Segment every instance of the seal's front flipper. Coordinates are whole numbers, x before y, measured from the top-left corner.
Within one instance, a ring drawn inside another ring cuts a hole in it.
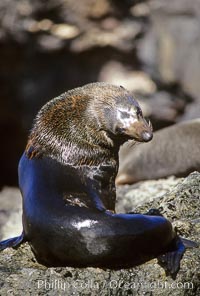
[[[20,236],[8,239],[0,242],[0,251],[4,250],[5,249],[10,247],[14,248],[18,248],[22,243],[26,241],[24,234],[23,232]]]

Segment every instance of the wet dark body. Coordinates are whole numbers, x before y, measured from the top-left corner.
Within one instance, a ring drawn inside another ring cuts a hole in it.
[[[94,83],[68,92],[48,103],[42,108],[37,117],[29,138],[28,144],[19,164],[19,183],[23,198],[23,232],[21,236],[0,243],[0,249],[12,246],[17,246],[24,241],[28,241],[38,261],[47,266],[94,266],[115,268],[130,267],[144,262],[162,254],[163,263],[171,274],[178,272],[180,260],[185,249],[181,241],[174,231],[170,222],[153,210],[146,215],[136,214],[115,214],[115,179],[118,169],[118,153],[120,145],[129,139],[133,139],[137,141],[149,141],[152,137],[151,126],[144,120],[140,107],[127,91],[123,88],[102,83]]]
[[[170,223],[162,217],[136,215],[128,214],[114,214],[110,212],[105,212],[95,207],[95,203],[99,204],[95,191],[88,192],[88,187],[83,184],[80,178],[80,172],[60,164],[54,160],[47,158],[40,160],[30,160],[24,155],[20,163],[20,187],[23,188],[23,218],[24,232],[32,247],[38,261],[48,266],[102,266],[113,267],[131,265],[137,264],[166,251],[174,236]],[[76,198],[81,205],[76,206],[64,200],[63,197],[71,199]],[[104,203],[104,207],[114,210],[114,203],[112,209],[109,203]],[[85,170],[88,175],[88,168],[82,170],[83,175]],[[108,181],[109,180],[105,180],[105,186]]]

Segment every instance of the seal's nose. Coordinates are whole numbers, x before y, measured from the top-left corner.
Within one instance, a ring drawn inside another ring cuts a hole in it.
[[[144,142],[146,142],[150,141],[153,137],[153,133],[152,132],[148,132],[146,131],[142,133],[142,137]]]

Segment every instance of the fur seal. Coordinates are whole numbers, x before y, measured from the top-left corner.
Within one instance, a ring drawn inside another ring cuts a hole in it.
[[[7,247],[18,247],[23,241],[28,241],[38,261],[47,266],[70,266],[77,267],[92,266],[114,268],[130,267],[161,255],[162,262],[171,274],[177,274],[181,258],[185,250],[185,246],[172,227],[171,223],[157,212],[152,210],[145,214],[115,214],[115,179],[118,168],[118,153],[120,145],[131,138],[137,141],[146,142],[152,139],[152,128],[143,117],[142,112],[136,100],[124,88],[104,83],[93,83],[69,91],[50,101],[39,111],[29,137],[28,144],[19,164],[19,184],[23,198],[23,232],[21,236],[9,239],[0,243],[1,251]]]
[[[119,155],[119,171],[116,180],[116,185],[131,184],[142,180],[164,178],[173,175],[180,177],[184,177],[195,170],[200,172],[200,119],[196,119],[177,124],[160,130],[154,133],[154,137],[152,141],[146,145],[139,145],[133,148],[126,144],[121,147]]]

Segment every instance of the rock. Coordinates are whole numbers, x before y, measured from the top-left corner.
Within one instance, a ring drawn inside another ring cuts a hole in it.
[[[132,6],[132,8],[130,10],[131,14],[135,17],[144,17],[149,16],[150,10],[150,8],[148,4],[144,3],[139,3],[137,4]]]
[[[156,86],[155,84],[149,76],[149,75],[141,71],[132,71],[126,68],[120,63],[116,61],[110,61],[103,65],[101,70],[102,71],[100,71],[98,80],[100,81],[104,81],[108,83],[119,85],[121,85],[126,88],[130,91],[136,94],[136,93],[140,93],[142,95],[150,95],[156,92]]]
[[[95,26],[73,41],[71,45],[71,50],[75,52],[80,52],[97,47],[111,47],[123,52],[127,52],[135,48],[135,39],[142,31],[142,25],[138,22],[131,21],[127,19],[123,21],[123,23],[116,23],[115,27],[110,30],[103,30]]]
[[[163,90],[164,91],[157,91],[156,93],[150,94],[146,97],[140,95],[138,99],[138,100],[141,105],[142,111],[144,108],[144,115],[148,117],[151,120],[154,130],[160,129],[164,127],[168,126],[177,122],[178,118],[184,113],[184,109],[185,109],[187,105],[187,101],[186,97],[182,94],[177,95]]]
[[[78,28],[78,27],[66,24],[56,24],[58,25],[53,25],[51,29],[51,33],[56,36],[62,39],[71,39],[77,37],[79,35],[80,31]]]
[[[2,240],[6,239],[10,237],[18,236],[22,231],[22,223],[21,219],[22,213],[22,200],[21,195],[19,189],[15,188],[8,187],[4,187],[0,193],[0,206],[1,204],[0,211],[0,240]]]
[[[187,250],[181,262],[181,268],[177,276],[176,281],[166,276],[164,270],[157,263],[156,258],[136,268],[115,270],[92,268],[47,268],[41,265],[36,262],[27,243],[17,250],[9,249],[3,251],[0,255],[0,295],[41,295],[98,295],[151,295],[155,296],[160,295],[164,296],[173,295],[182,296],[187,294],[189,296],[195,296],[200,294],[200,289],[199,282],[200,272],[199,259],[200,253],[199,249],[193,249]],[[145,213],[150,208],[162,207],[164,215],[170,219],[178,229],[181,235],[197,241],[199,240],[200,226],[199,212],[200,204],[200,174],[196,172],[183,179],[169,179],[166,181],[156,181],[158,191],[159,185],[161,188],[160,194],[169,189],[163,196],[141,206],[134,209]],[[144,189],[148,191],[150,199],[155,195],[155,190],[152,191],[153,181],[151,187],[145,183],[140,185],[140,190],[136,188],[139,197]],[[122,195],[119,199],[119,209],[121,212],[124,208],[121,201]],[[129,187],[123,188],[128,193]],[[132,209],[131,200],[130,202],[130,209]]]
[[[188,93],[197,100],[200,100],[200,87],[198,78],[200,75],[200,33],[199,29],[200,23],[200,6],[198,0],[188,1],[183,1],[177,0],[173,1],[157,0],[153,0],[149,2],[150,8],[150,20],[151,22],[150,29],[147,30],[146,35],[141,41],[138,47],[138,54],[140,58],[154,77],[166,84],[175,83],[180,83],[186,93]]]
[[[172,177],[170,177],[166,179],[152,180],[140,182],[136,183],[137,184],[129,185],[117,186],[117,200],[116,211],[124,213],[128,212],[135,211],[136,208],[148,202],[152,203],[156,199],[160,200],[161,196],[165,194],[172,188],[178,184],[182,179],[171,176]]]
[[[198,101],[197,101],[193,103],[187,105],[184,113],[179,119],[179,121],[184,121],[196,118],[198,118],[200,113],[199,111],[200,109],[200,100]]]

